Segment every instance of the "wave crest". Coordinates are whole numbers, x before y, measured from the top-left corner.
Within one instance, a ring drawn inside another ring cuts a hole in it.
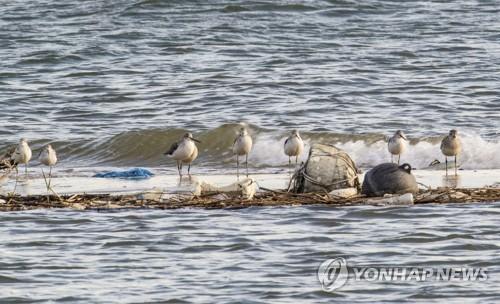
[[[183,129],[149,129],[125,132],[106,138],[99,138],[91,140],[61,141],[50,142],[46,140],[37,140],[31,144],[35,155],[43,145],[50,143],[56,148],[62,165],[69,166],[139,166],[157,167],[166,165],[170,162],[163,154],[173,142],[180,139],[183,134],[189,130]],[[304,161],[307,157],[307,150],[313,142],[332,144],[342,149],[351,155],[359,167],[368,168],[384,162],[390,161],[391,157],[387,150],[386,136],[382,134],[347,134],[323,132],[305,132],[301,134],[306,144],[306,149],[300,160]],[[217,128],[193,134],[203,143],[199,144],[200,157],[196,162],[198,166],[217,168],[231,166],[235,161],[231,148],[241,124],[226,124]],[[265,129],[254,125],[247,125],[250,133],[254,140],[254,146],[249,158],[249,166],[256,168],[275,168],[287,166],[288,160],[283,151],[283,144],[289,132]],[[459,161],[464,169],[500,169],[500,142],[496,140],[487,140],[476,134],[462,132],[463,152],[459,157]],[[445,161],[440,149],[441,137],[428,137],[424,138],[411,138],[408,150],[401,157],[401,161],[410,163],[415,168],[425,168],[435,159]]]

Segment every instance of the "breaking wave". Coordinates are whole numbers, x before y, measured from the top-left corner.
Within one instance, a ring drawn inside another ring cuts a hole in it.
[[[68,142],[51,142],[57,149],[62,166],[141,166],[158,167],[167,165],[171,162],[163,154],[168,148],[170,144],[179,139],[186,130],[180,129],[149,129],[147,130],[130,131],[108,137],[90,140],[79,140]],[[386,138],[387,134],[347,134],[323,132],[305,132],[301,134],[306,144],[306,152],[301,157],[301,161],[306,160],[308,149],[313,142],[332,144],[346,151],[361,168],[368,168],[383,162],[390,161],[390,156],[387,150]],[[199,146],[200,154],[199,158],[196,162],[198,166],[220,168],[232,166],[235,161],[231,148],[240,124],[226,124],[216,128],[194,134],[202,142]],[[262,169],[284,167],[288,165],[288,159],[283,152],[283,142],[289,134],[285,131],[270,130],[253,125],[248,125],[249,130],[254,140],[254,146],[249,159],[249,167]],[[487,140],[476,134],[462,132],[463,152],[459,159],[463,169],[500,169],[500,143],[497,139]],[[401,162],[407,162],[416,168],[425,168],[434,160],[445,161],[440,151],[440,137],[427,137],[425,138],[410,138],[409,147],[406,152],[401,158]],[[38,140],[30,144],[35,152],[48,142],[43,140]]]

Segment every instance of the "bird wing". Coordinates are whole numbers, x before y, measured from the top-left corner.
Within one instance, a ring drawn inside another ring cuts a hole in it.
[[[234,147],[236,144],[238,140],[241,136],[239,134],[235,139],[233,143],[232,149],[233,148],[234,150]]]
[[[390,145],[391,145],[393,141],[393,137],[390,137],[387,141],[387,146],[390,147]]]
[[[20,153],[19,149],[17,146],[15,147],[11,150],[11,153],[9,153],[11,158],[13,159],[17,157],[19,157]]]
[[[179,144],[180,143],[176,142],[174,143],[170,146],[170,148],[163,154],[166,155],[172,155],[179,146]]]
[[[284,145],[285,146],[286,146],[290,139],[290,137],[286,139]]]
[[[445,143],[445,142],[447,139],[447,137],[445,137],[441,142],[440,148],[443,149],[443,147]]]

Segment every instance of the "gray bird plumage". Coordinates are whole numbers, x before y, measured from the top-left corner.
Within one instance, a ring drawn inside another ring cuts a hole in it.
[[[461,153],[462,149],[462,145],[460,140],[458,137],[458,131],[453,129],[449,131],[449,135],[446,136],[442,141],[440,148],[443,154],[445,155],[446,175],[448,175],[448,157],[454,157],[455,162],[454,163],[455,171],[455,175],[457,175],[457,156]]]
[[[179,145],[179,144],[180,143],[177,142],[173,143],[170,147],[164,154],[165,155],[172,155],[177,149]]]
[[[406,148],[406,143],[404,143],[408,140],[404,133],[400,130],[397,130],[393,136],[389,139],[388,144],[388,149],[391,155],[391,162],[395,162],[393,160],[394,155],[398,155],[398,165],[400,164],[400,160],[401,154],[405,152]]]
[[[188,176],[190,173],[191,163],[197,158],[198,154],[198,149],[195,143],[196,142],[200,143],[200,141],[194,138],[191,133],[185,133],[182,138],[178,141],[174,142],[170,147],[164,154],[167,155],[173,159],[176,160],[178,172],[180,177],[182,178],[182,167],[183,163],[188,164]]]

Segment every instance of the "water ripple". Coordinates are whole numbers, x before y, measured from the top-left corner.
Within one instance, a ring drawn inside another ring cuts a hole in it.
[[[423,298],[427,302],[458,301],[480,297],[498,302],[500,296],[496,290],[498,269],[496,221],[497,204],[447,206],[443,205],[396,208],[365,207],[335,208],[322,206],[262,208],[235,210],[186,210],[166,211],[76,212],[66,210],[15,212],[2,215],[0,232],[3,236],[0,250],[4,258],[1,265],[0,301],[42,301],[66,298],[87,302],[114,302],[124,298],[131,302],[182,300],[188,302],[238,302],[251,300],[257,302],[279,302],[288,301],[315,302],[333,297],[343,302],[402,301],[408,298]],[[485,283],[467,282],[471,286],[465,289],[463,283],[439,282],[439,288],[428,282],[398,282],[392,283],[354,282],[335,295],[322,292],[315,276],[316,267],[325,259],[344,255],[352,265],[382,265],[440,267],[487,267],[490,277]]]

